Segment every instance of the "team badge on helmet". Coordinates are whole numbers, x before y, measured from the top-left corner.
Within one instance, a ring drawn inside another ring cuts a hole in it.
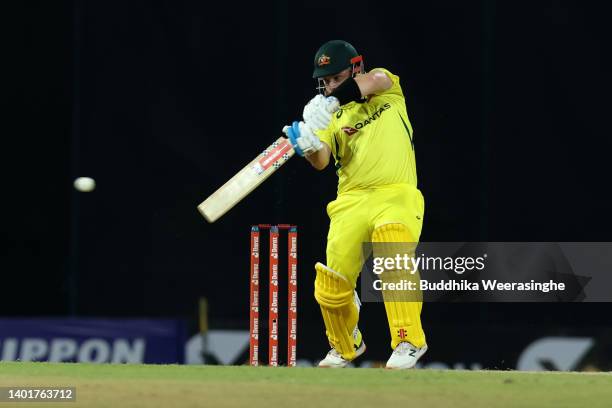
[[[322,66],[330,64],[330,57],[324,54],[320,56],[318,60],[318,66]]]

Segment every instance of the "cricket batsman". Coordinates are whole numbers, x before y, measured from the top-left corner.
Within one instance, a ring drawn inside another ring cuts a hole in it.
[[[424,199],[417,187],[417,179],[412,127],[408,117],[403,94],[398,77],[384,68],[377,68],[365,73],[363,59],[352,45],[345,41],[334,40],[323,44],[315,54],[313,78],[317,79],[319,93],[304,107],[303,120],[284,127],[283,131],[291,141],[296,152],[307,160],[315,169],[322,170],[328,165],[333,154],[339,180],[337,198],[328,204],[327,210],[330,220],[326,252],[326,264],[316,263],[315,297],[320,306],[328,340],[332,348],[320,363],[320,367],[344,367],[364,353],[366,347],[358,325],[360,303],[355,288],[363,263],[362,243],[387,243],[417,243],[421,232],[424,213]],[[390,331],[392,353],[386,364],[387,368],[399,369],[412,368],[428,348],[420,319],[422,301],[402,301],[382,293]]]

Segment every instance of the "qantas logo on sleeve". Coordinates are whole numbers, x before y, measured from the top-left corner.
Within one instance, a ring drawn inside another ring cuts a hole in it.
[[[358,130],[352,127],[342,127],[342,131],[343,131],[349,136],[351,136],[357,132],[358,132]]]

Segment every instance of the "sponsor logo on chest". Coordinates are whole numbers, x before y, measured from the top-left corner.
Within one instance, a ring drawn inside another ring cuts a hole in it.
[[[383,112],[391,108],[391,103],[386,103],[383,105],[375,108],[374,112],[369,115],[369,111],[364,119],[359,118],[364,116],[361,113],[357,114],[359,120],[351,126],[342,126],[341,129],[346,135],[350,137],[373,122],[380,118]],[[339,118],[342,116],[342,110],[340,110],[336,117]]]

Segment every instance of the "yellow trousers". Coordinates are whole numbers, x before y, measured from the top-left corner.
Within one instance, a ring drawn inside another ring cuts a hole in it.
[[[327,205],[327,211],[330,218],[330,227],[327,240],[327,266],[344,277],[354,289],[356,282],[363,265],[363,244],[369,242],[418,242],[421,232],[424,213],[424,200],[420,191],[415,186],[404,184],[396,184],[344,193]],[[425,336],[420,322],[421,302],[395,302],[385,297],[385,304],[391,335],[391,347],[395,348],[400,341],[407,341],[418,347],[425,345]],[[346,328],[349,332],[353,328]]]

